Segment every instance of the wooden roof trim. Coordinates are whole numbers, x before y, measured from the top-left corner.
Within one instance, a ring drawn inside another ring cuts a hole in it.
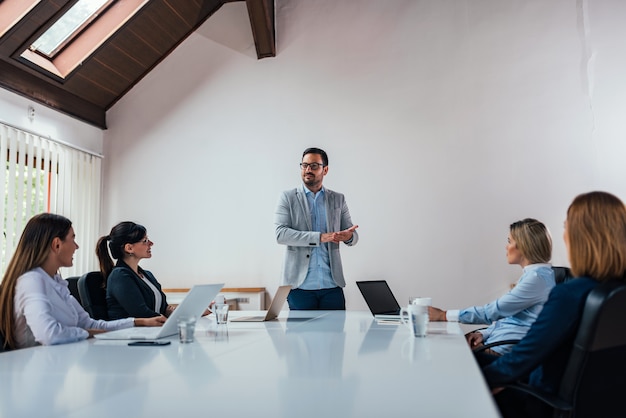
[[[5,0],[0,3],[0,37],[13,28],[17,22],[18,22],[36,6],[39,0]]]
[[[80,65],[87,60],[129,20],[146,4],[148,0],[128,0],[123,2],[116,2],[110,7],[82,33],[70,42],[62,51],[52,58],[46,59],[45,64],[38,56],[27,49],[27,45],[22,46],[23,51],[19,57],[30,61],[37,66],[56,75],[62,79],[66,79]]]
[[[98,46],[81,49],[79,64],[64,62],[64,54],[47,63],[36,65],[38,56],[28,60],[22,54],[33,55],[25,52],[33,41],[45,31],[59,15],[71,7],[76,0],[0,0],[0,10],[7,11],[10,4],[13,12],[2,15],[0,21],[7,25],[16,22],[10,29],[0,27],[4,32],[0,37],[0,87],[9,90],[100,128],[106,130],[106,112],[195,31],[225,3],[236,1],[246,2],[258,59],[276,56],[275,37],[274,0],[150,0],[135,14],[126,21],[120,22],[119,30],[109,29],[114,32],[112,36]],[[16,5],[29,7],[18,9],[12,9]],[[130,0],[129,3],[139,2],[143,0]]]
[[[38,77],[21,70],[5,61],[0,60],[0,74],[2,74],[0,81],[0,86],[21,95],[44,104],[56,110],[66,114],[80,119],[102,129],[106,129],[106,123],[105,112],[99,107],[66,91],[61,88],[54,86]]]
[[[276,56],[275,27],[275,21],[274,0],[246,0],[247,7],[258,59]]]
[[[105,110],[108,110],[139,82],[172,52],[212,15],[219,10],[219,8],[225,3],[221,0],[202,0],[202,9],[197,18],[196,24],[182,37],[172,46],[166,54],[164,54],[149,67],[146,70],[141,76],[136,79],[134,83],[130,84],[127,89],[121,92],[117,98],[107,106]]]

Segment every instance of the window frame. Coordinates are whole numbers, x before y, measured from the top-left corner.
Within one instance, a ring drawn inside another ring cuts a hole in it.
[[[76,28],[65,36],[62,41],[58,43],[56,47],[48,54],[38,49],[35,45],[38,41],[57,25],[67,14],[83,0],[79,0],[63,13],[51,21],[47,28],[33,41],[29,47],[29,50],[38,54],[49,60],[53,60],[69,45],[86,30],[98,19],[105,14],[110,7],[119,0],[105,0],[105,3],[89,16]]]

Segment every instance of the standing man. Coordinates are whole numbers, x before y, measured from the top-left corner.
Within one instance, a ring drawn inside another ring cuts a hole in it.
[[[322,187],[322,181],[328,170],[328,158],[326,152],[318,148],[309,148],[304,151],[300,165],[303,184],[281,194],[275,214],[276,239],[278,243],[287,246],[283,265],[282,284],[291,285],[292,289],[288,297],[288,303],[291,310],[345,310],[345,301],[343,289],[345,285],[338,243],[343,242],[350,247],[358,242],[357,225],[353,226],[344,195]]]

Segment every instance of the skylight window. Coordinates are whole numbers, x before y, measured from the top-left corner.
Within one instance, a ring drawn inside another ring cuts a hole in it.
[[[116,0],[80,0],[72,7],[34,42],[29,49],[37,52],[49,58],[53,58],[57,53],[94,20],[98,17],[97,16]]]

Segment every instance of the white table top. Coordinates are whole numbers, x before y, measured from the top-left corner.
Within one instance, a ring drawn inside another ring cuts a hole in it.
[[[405,325],[378,325],[368,312],[284,311],[278,321],[259,323],[233,323],[217,328],[210,318],[202,318],[198,323],[195,343],[181,345],[174,336],[171,345],[156,347],[129,347],[125,341],[88,340],[78,343],[18,350],[0,354],[0,417],[172,417],[366,417],[412,416],[449,418],[473,415],[469,411],[480,411],[481,418],[498,417],[497,409],[458,325],[454,323],[430,323],[427,338],[413,338]],[[230,317],[251,313],[234,311]]]

